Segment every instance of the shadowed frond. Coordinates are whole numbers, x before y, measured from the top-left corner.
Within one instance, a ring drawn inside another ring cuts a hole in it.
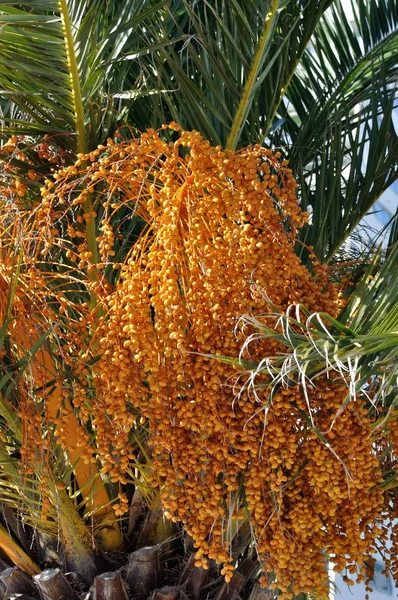
[[[397,177],[396,159],[398,144],[393,118],[397,103],[396,83],[398,72],[396,57],[398,48],[398,19],[395,3],[388,0],[372,1],[353,0],[352,4],[355,23],[350,23],[340,2],[335,2],[321,19],[286,92],[286,96],[277,113],[284,121],[271,137],[273,143],[285,147],[292,167],[299,176],[302,207],[312,209],[312,222],[303,233],[302,238],[308,245],[312,245],[321,260],[329,260],[373,204]]]

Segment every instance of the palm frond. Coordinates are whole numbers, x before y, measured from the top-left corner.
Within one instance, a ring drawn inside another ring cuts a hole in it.
[[[170,2],[169,13],[159,33],[159,43],[168,40],[173,43],[146,58],[142,55],[141,63],[151,82],[150,87],[169,90],[153,103],[153,115],[154,127],[173,119],[187,129],[197,129],[214,144],[220,143],[231,148],[240,147],[263,138],[272,122],[279,103],[321,15],[332,0],[308,0],[304,3],[287,3],[282,0],[275,0],[259,4],[253,0],[242,3],[233,0],[227,3],[223,1],[190,3],[184,0]]]
[[[388,243],[388,248],[392,248],[398,241],[398,206],[397,208],[394,215],[391,220],[391,226],[389,238]]]
[[[37,1],[33,4],[29,2],[0,4],[0,95],[3,99],[3,135],[13,134],[37,136],[47,133],[62,147],[83,152],[94,148],[115,128],[116,108],[120,111],[123,100],[113,98],[117,92],[123,92],[127,71],[131,72],[127,81],[139,76],[139,67],[134,74],[134,61],[118,63],[123,54],[141,44],[145,32],[148,40],[148,33],[154,27],[153,20],[161,17],[165,0],[144,3],[133,0],[123,3],[110,3],[103,0],[92,2],[85,0],[62,0],[50,2]],[[13,115],[10,99],[22,112]]]
[[[312,210],[312,223],[304,231],[302,237],[306,244],[314,246],[316,254],[323,260],[329,260],[379,197],[397,177],[396,159],[398,143],[393,120],[393,113],[397,106],[396,79],[398,72],[396,57],[398,46],[398,21],[394,3],[388,0],[364,2],[360,0],[352,0],[355,23],[348,22],[341,2],[336,0],[321,19],[286,92],[286,97],[278,112],[284,123],[271,135],[272,142],[285,148],[293,170],[298,174],[303,208]]]

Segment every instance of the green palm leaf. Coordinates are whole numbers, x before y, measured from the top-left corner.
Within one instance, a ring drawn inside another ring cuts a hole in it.
[[[152,19],[161,17],[165,1],[110,3],[103,0],[93,2],[60,0],[51,2],[38,1],[13,4],[0,4],[0,95],[3,99],[3,131],[5,135],[12,133],[35,136],[46,133],[54,137],[59,145],[80,152],[92,149],[115,128],[116,108],[120,108],[120,99],[114,104],[114,94],[123,91],[126,77],[126,64],[119,67],[118,62],[122,55],[129,50],[140,48],[148,41],[148,35],[142,36],[153,28]],[[10,113],[10,99],[21,111],[15,116]],[[134,65],[131,60],[128,65],[129,77],[127,84],[134,76]]]
[[[169,5],[169,16],[165,21],[159,33],[159,40],[181,41],[171,45],[150,57],[148,61],[142,58],[143,69],[155,73],[151,87],[170,89],[169,93],[162,94],[160,106],[154,102],[154,119],[158,125],[171,118],[188,129],[197,129],[215,144],[220,143],[231,148],[239,147],[262,139],[273,120],[277,107],[322,13],[331,4],[331,0],[309,0],[304,3],[287,3],[283,0],[276,0],[260,3],[250,0],[243,3],[232,0],[228,3],[207,1],[191,3],[183,0],[173,0]]]
[[[319,22],[312,39],[312,45],[306,50],[287,90],[285,104],[278,109],[284,123],[271,138],[273,142],[286,148],[292,167],[299,176],[301,199],[304,208],[311,206],[313,212],[312,225],[305,229],[302,240],[315,247],[316,254],[323,260],[329,260],[378,198],[397,177],[396,159],[398,143],[393,121],[393,112],[397,104],[396,90],[398,37],[397,33],[398,21],[395,4],[388,0],[364,2],[360,0],[352,0],[353,10],[356,21],[352,25],[347,19],[340,1],[335,2]]]

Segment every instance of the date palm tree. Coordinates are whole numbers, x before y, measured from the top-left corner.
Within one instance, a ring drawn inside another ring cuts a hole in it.
[[[129,520],[114,515],[119,489],[97,461],[82,461],[78,430],[84,429],[90,444],[97,446],[91,422],[82,423],[64,389],[79,384],[78,373],[67,369],[60,376],[62,347],[57,348],[38,299],[31,298],[20,243],[30,235],[20,222],[18,209],[33,212],[40,202],[44,181],[82,156],[96,152],[98,146],[173,121],[187,130],[198,130],[210,143],[233,151],[254,143],[280,150],[297,178],[300,205],[311,217],[300,231],[296,252],[305,262],[313,252],[321,264],[332,265],[340,260],[348,239],[384,191],[396,180],[397,137],[393,119],[396,103],[398,10],[393,0],[351,0],[353,19],[349,20],[342,0],[265,1],[209,0],[31,0],[0,4],[0,72],[2,215],[1,270],[1,325],[0,479],[3,516],[0,525],[0,546],[5,562],[36,578],[37,584],[45,598],[76,597],[95,580],[96,599],[128,598],[118,569],[127,563],[126,553],[134,551],[124,574],[134,597],[148,598],[156,587],[155,598],[199,597],[234,598],[273,598],[271,590],[260,591],[256,583],[259,571],[250,536],[250,526],[240,528],[233,543],[237,570],[228,587],[212,564],[209,572],[193,565],[191,541],[163,519],[158,492],[151,485],[147,421],[138,419],[129,439],[136,466],[122,489],[129,506]],[[298,330],[296,321],[285,322],[296,331],[295,337],[271,333],[295,355],[291,372],[318,374],[327,363],[338,371],[361,335],[355,382],[358,387],[371,378],[382,382],[383,398],[389,401],[389,417],[397,411],[391,399],[396,372],[390,369],[397,342],[397,311],[393,306],[397,235],[394,225],[387,250],[363,263],[352,275],[357,290],[338,319],[331,322],[333,342],[320,327]],[[73,309],[63,306],[59,294],[68,266],[67,244],[38,262],[44,286],[53,284],[52,315],[64,331],[68,319],[85,318],[77,305],[87,303],[95,314],[96,298],[73,281]],[[31,462],[28,471],[20,469],[22,446],[29,423],[29,396],[24,398],[20,382],[30,374],[33,394],[37,394],[48,419],[47,439],[54,459]],[[102,197],[92,190],[84,203],[85,241],[95,261],[99,261],[96,243]],[[129,255],[144,223],[131,211],[123,215],[125,225],[117,259],[121,264]],[[2,580],[9,593],[36,593],[24,573],[6,570]],[[28,297],[36,320],[32,332],[18,313]],[[57,570],[40,573],[44,567],[64,564],[78,575],[68,583]],[[117,275],[107,270],[108,292],[117,284]],[[64,431],[54,434],[62,406]],[[387,483],[395,480],[394,462]],[[324,351],[307,353],[317,345]],[[378,273],[377,285],[368,283]]]

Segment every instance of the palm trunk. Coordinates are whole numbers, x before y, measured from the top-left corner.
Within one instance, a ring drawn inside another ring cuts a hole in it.
[[[83,582],[90,585],[96,575],[107,568],[107,564],[104,558],[100,554],[93,535],[86,526],[66,492],[63,490],[55,493],[57,499],[56,504],[58,514],[61,537],[67,558],[70,563],[72,568]]]

